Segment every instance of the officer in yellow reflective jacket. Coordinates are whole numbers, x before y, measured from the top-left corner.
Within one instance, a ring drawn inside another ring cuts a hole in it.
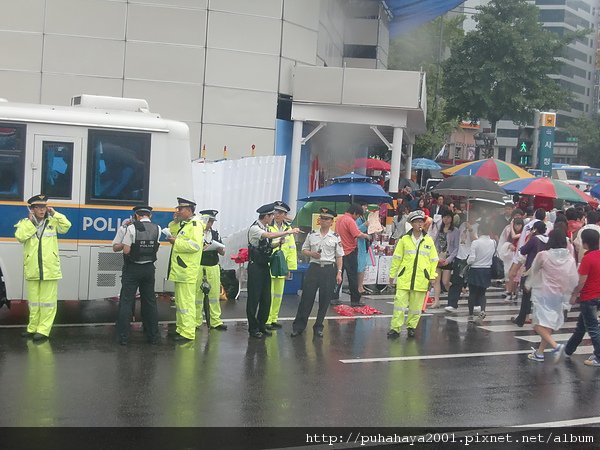
[[[208,209],[199,212],[200,218],[205,225],[204,230],[204,245],[201,260],[200,273],[197,281],[196,292],[196,326],[201,327],[203,320],[203,311],[209,329],[216,329],[222,331],[228,330],[221,317],[220,296],[221,289],[219,255],[225,256],[225,248],[222,244],[219,234],[213,227],[218,211]]]
[[[57,311],[58,280],[62,278],[59,255],[57,234],[66,234],[71,226],[70,221],[62,214],[47,206],[47,196],[40,194],[29,199],[29,216],[23,219],[16,224],[15,238],[24,245],[24,271],[29,302],[29,319],[27,330],[22,333],[22,337],[31,337],[36,341],[41,341],[48,338]]]
[[[273,252],[281,250],[285,257],[288,269],[288,276],[283,276],[275,277],[271,274],[271,304],[269,317],[266,324],[266,329],[278,329],[282,327],[277,321],[281,305],[284,289],[286,279],[289,278],[290,272],[297,269],[297,252],[296,243],[293,235],[288,235],[272,241]],[[282,201],[277,201],[273,203],[275,212],[273,224],[268,227],[268,231],[276,233],[291,230],[291,225],[285,220],[290,209],[288,205]]]
[[[399,337],[405,314],[407,314],[407,332],[409,337],[413,337],[420,318],[423,302],[431,282],[436,276],[436,271],[438,260],[438,256],[433,239],[422,230],[425,222],[425,215],[423,211],[418,210],[411,212],[406,219],[412,226],[412,230],[400,238],[395,248],[390,271],[390,286],[397,276],[397,286],[392,319],[388,337],[393,338]]]
[[[170,236],[166,238],[172,245],[167,278],[175,283],[176,323],[176,334],[174,338],[177,341],[190,341],[195,339],[196,321],[196,285],[199,274],[202,254],[204,228],[200,220],[193,218],[196,204],[192,201],[177,197],[178,204],[174,222],[169,223]]]

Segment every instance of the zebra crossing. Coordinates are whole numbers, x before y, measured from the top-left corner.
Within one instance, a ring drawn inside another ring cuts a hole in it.
[[[490,287],[487,292],[486,317],[482,320],[474,321],[475,326],[483,330],[495,333],[513,333],[514,339],[537,345],[541,339],[535,332],[532,324],[526,324],[521,328],[511,322],[511,318],[516,316],[519,312],[520,306],[520,300],[515,304],[508,304],[502,297],[503,289],[495,287]],[[552,334],[557,343],[566,343],[575,329],[579,312],[579,306],[575,304],[568,313],[565,322],[559,331]],[[466,299],[463,295],[459,304],[459,310],[455,313],[447,313],[444,309],[428,310],[428,312],[434,311],[435,314],[445,314],[446,320],[464,323],[468,322]],[[593,354],[593,348],[587,334],[582,343],[575,352],[575,354]],[[442,295],[440,301],[443,306],[446,302],[446,296]]]

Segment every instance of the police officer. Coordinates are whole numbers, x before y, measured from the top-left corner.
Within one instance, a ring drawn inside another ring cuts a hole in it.
[[[219,234],[213,227],[218,211],[214,210],[204,210],[199,212],[201,219],[205,224],[204,239],[204,247],[201,260],[200,273],[197,281],[196,298],[196,324],[199,328],[202,324],[203,318],[202,313],[205,313],[207,324],[210,329],[227,330],[227,326],[223,322],[221,318],[220,295],[220,286],[221,288],[220,276],[219,255],[225,255],[225,248],[220,246],[215,250],[205,250],[214,242],[222,244]]]
[[[29,321],[26,331],[22,333],[22,337],[31,337],[36,341],[42,341],[48,338],[53,324],[57,309],[58,287],[58,280],[62,278],[59,255],[57,234],[66,234],[72,225],[64,215],[47,206],[47,196],[40,194],[28,199],[29,215],[16,224],[15,238],[24,245],[24,272],[29,300]]]
[[[132,309],[135,302],[135,294],[139,287],[141,302],[141,310],[143,326],[148,342],[155,345],[159,343],[158,318],[157,306],[154,289],[155,279],[155,268],[154,264],[159,246],[160,227],[151,222],[152,208],[148,206],[137,206],[133,208],[134,218],[133,222],[127,226],[125,234],[121,243],[125,261],[122,272],[122,285],[117,322],[116,326],[119,344],[127,345],[128,341]]]
[[[390,277],[389,284],[392,284],[397,276],[397,285],[392,318],[388,337],[393,339],[399,337],[401,328],[404,322],[405,313],[407,317],[407,329],[408,337],[414,337],[416,328],[420,318],[423,303],[431,281],[437,276],[436,272],[438,261],[438,256],[433,239],[424,232],[425,215],[422,210],[412,211],[408,216],[407,220],[413,229],[399,239],[394,252],[390,270]]]
[[[274,241],[274,245],[273,252],[281,250],[285,257],[288,269],[288,275],[275,277],[271,274],[271,304],[269,317],[266,326],[267,329],[278,329],[282,327],[277,321],[281,305],[284,289],[286,279],[289,278],[290,271],[297,269],[297,255],[296,244],[293,236],[290,235]],[[288,205],[282,201],[276,201],[274,204],[274,223],[267,229],[272,232],[280,232],[289,230],[293,227],[285,220],[290,209]]]
[[[167,278],[175,283],[176,323],[176,333],[174,339],[181,342],[195,340],[196,318],[196,286],[199,273],[203,246],[203,226],[200,220],[193,218],[196,204],[192,201],[177,197],[178,203],[175,219],[168,226],[170,234],[167,239],[172,245]]]
[[[339,236],[330,230],[336,213],[328,208],[321,208],[319,217],[320,229],[309,234],[302,247],[302,253],[310,258],[309,267],[304,278],[301,299],[293,325],[292,337],[300,335],[307,326],[308,319],[313,307],[317,290],[319,290],[319,308],[316,321],[313,327],[314,335],[318,337],[323,337],[323,322],[331,301],[336,285],[342,283],[342,270],[344,253]]]
[[[248,321],[250,337],[261,338],[265,335],[270,336],[271,332],[266,330],[266,322],[270,314],[271,291],[271,281],[269,263],[272,252],[271,239],[297,234],[299,230],[295,228],[279,232],[268,232],[268,225],[273,221],[274,213],[274,204],[270,203],[262,206],[256,210],[260,217],[253,223],[248,232],[248,240],[249,256],[247,292],[248,296],[246,310]]]

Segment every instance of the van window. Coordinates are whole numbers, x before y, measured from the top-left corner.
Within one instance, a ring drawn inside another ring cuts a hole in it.
[[[62,142],[44,141],[42,144],[42,181],[41,192],[51,198],[68,199],[72,199],[73,153],[73,143],[69,142]]]
[[[148,199],[150,153],[151,136],[149,133],[139,133],[99,130],[89,130],[88,137],[87,203],[107,204],[120,203],[131,205],[147,203]]]
[[[0,199],[9,200],[23,200],[24,159],[26,127],[25,125],[6,123],[0,122]]]

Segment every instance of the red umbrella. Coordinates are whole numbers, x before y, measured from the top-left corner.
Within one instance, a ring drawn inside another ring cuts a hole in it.
[[[360,158],[355,160],[353,168],[365,168],[368,170],[376,170],[385,171],[389,172],[391,169],[391,165],[387,162],[379,159],[371,158]]]
[[[500,183],[500,186],[509,193],[513,193],[565,200],[572,203],[587,203],[594,207],[598,207],[598,201],[589,195],[574,187],[559,180],[547,178],[522,178]]]

